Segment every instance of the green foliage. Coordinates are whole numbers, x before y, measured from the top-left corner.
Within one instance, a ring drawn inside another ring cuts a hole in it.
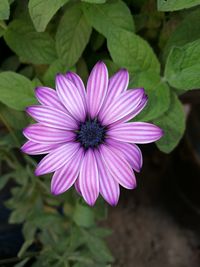
[[[153,71],[159,74],[160,70],[160,65],[158,60],[152,49],[146,41],[137,35],[131,32],[121,29],[116,30],[111,33],[108,39],[108,48],[112,58],[115,63],[121,67],[125,67],[133,74],[137,72],[144,71]]]
[[[48,68],[45,73],[43,77],[43,82],[44,80],[45,85],[49,86],[53,88],[55,87],[55,77],[57,73],[62,73],[66,72],[68,68],[67,68],[66,64],[63,63],[61,59],[58,59],[54,61]]]
[[[10,8],[8,0],[1,0],[0,3],[0,20],[5,20],[9,18],[10,10]]]
[[[86,46],[89,40],[91,32],[91,28],[86,20],[81,8],[81,4],[75,4],[67,9],[59,24],[56,35],[56,46],[58,55],[67,65],[69,67],[73,66],[77,62]]]
[[[25,114],[24,112],[11,109],[4,105],[0,103],[0,114],[1,118],[3,118],[9,126],[13,128],[13,129],[20,130],[26,127],[29,122],[28,118]]]
[[[102,4],[106,2],[106,0],[82,0],[83,2],[87,2],[93,4]]]
[[[169,153],[176,147],[180,140],[183,135],[185,128],[185,113],[184,113],[182,105],[178,99],[175,93],[171,92],[171,100],[169,108],[167,112],[166,112],[160,117],[155,120],[154,121],[155,124],[161,127],[164,131],[164,135],[157,143],[158,148],[164,152]]]
[[[144,110],[135,118],[138,121],[150,121],[160,116],[168,110],[170,103],[170,91],[168,85],[162,81],[159,75],[154,72],[141,72],[141,73],[135,76],[135,78],[130,86],[133,88],[145,88],[145,92],[148,96],[148,103]]]
[[[87,227],[92,227],[90,226],[94,225],[94,214],[92,210],[87,206],[86,205],[82,205],[79,203],[77,203],[77,205],[74,211],[74,213],[73,218],[76,224],[80,226]]]
[[[10,198],[5,204],[12,211],[8,222],[22,224],[22,231],[24,238],[24,243],[18,253],[19,260],[14,267],[30,266],[35,267],[108,267],[113,262],[113,258],[104,241],[105,237],[111,233],[108,229],[97,227],[97,221],[107,219],[107,211],[104,201],[100,198],[94,208],[89,207],[71,190],[60,196],[55,197],[50,194],[50,180],[48,176],[37,177],[33,175],[37,162],[32,158],[20,153],[19,149],[24,141],[21,130],[32,121],[23,111],[27,106],[37,103],[34,93],[34,88],[40,85],[55,88],[55,77],[57,73],[64,73],[69,70],[77,72],[86,83],[89,72],[94,64],[99,60],[103,60],[107,65],[110,77],[121,68],[127,68],[130,75],[129,88],[144,88],[149,100],[147,106],[134,120],[152,122],[164,129],[165,135],[157,143],[158,148],[165,153],[169,153],[176,147],[184,133],[185,127],[185,114],[178,95],[187,91],[200,88],[200,13],[199,0],[158,0],[156,5],[156,1],[148,0],[127,1],[117,0],[82,0],[78,1],[66,0],[0,0],[0,35],[1,41],[0,62],[0,162],[5,168],[0,169],[0,189],[3,189],[10,180],[14,181]],[[179,10],[179,12],[158,12],[157,8],[161,11],[172,11]],[[29,249],[33,244],[37,251]]]
[[[171,51],[168,57],[165,70],[165,76],[170,85],[175,88],[182,91],[182,90],[197,89],[200,87],[200,39],[199,39],[195,41],[187,44],[181,47],[174,47]]]
[[[46,28],[47,25],[51,19],[60,8],[70,0],[58,0],[54,1],[50,0],[30,0],[29,3],[29,11],[30,15],[35,27],[38,32],[43,32]]]
[[[200,0],[157,0],[157,4],[159,12],[160,11],[173,11],[182,9],[186,8],[190,8],[192,7],[200,4]]]
[[[131,13],[129,9],[125,3],[119,0],[118,1],[112,2],[113,1],[100,5],[95,5],[87,4],[83,5],[83,7],[84,13],[90,23],[95,29],[109,39],[109,35],[117,29],[120,28],[131,31],[134,31],[135,28],[133,19]]]
[[[7,71],[8,72],[4,72],[0,73],[0,101],[4,103],[6,105],[14,109],[19,110],[24,110],[27,106],[35,103],[36,101],[34,95],[34,87],[31,81],[19,74],[13,72]]]
[[[200,38],[200,30],[199,32],[200,26],[200,8],[197,8],[197,10],[195,10],[187,15],[185,17],[183,20],[172,33],[169,38],[165,46],[163,53],[163,57],[165,60],[170,51],[173,46],[182,46],[188,43],[196,40]]]
[[[29,21],[23,20],[13,20],[9,25],[4,35],[5,40],[9,47],[19,56],[21,61],[24,62],[36,64],[46,64],[51,63],[56,59],[55,45],[54,41],[48,33],[40,33],[36,32],[34,28]]]

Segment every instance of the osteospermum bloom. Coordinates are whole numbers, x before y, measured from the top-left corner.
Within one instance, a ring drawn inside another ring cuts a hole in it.
[[[35,171],[36,176],[54,172],[51,183],[51,192],[56,195],[60,194],[64,192],[74,185],[76,189],[83,197],[86,202],[93,206],[99,194],[111,205],[116,205],[118,201],[120,193],[120,186],[129,189],[134,189],[136,186],[136,180],[134,172],[140,172],[142,165],[142,154],[137,144],[151,143],[161,138],[163,131],[158,127],[152,124],[144,122],[127,122],[132,118],[136,116],[147,104],[147,98],[143,88],[127,90],[129,79],[129,75],[126,69],[121,69],[109,79],[107,68],[103,62],[98,62],[94,67],[89,77],[86,89],[80,77],[75,73],[69,72],[65,75],[59,74],[56,78],[56,90],[45,87],[40,87],[36,89],[36,96],[40,104],[28,107],[26,111],[31,116],[38,122],[26,128],[23,133],[29,140],[22,146],[22,151],[30,155],[43,154],[47,154],[40,162]]]

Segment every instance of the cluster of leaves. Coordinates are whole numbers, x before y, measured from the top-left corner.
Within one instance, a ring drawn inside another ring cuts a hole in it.
[[[23,112],[26,106],[36,103],[33,90],[37,86],[42,85],[54,87],[54,78],[56,73],[71,69],[76,72],[86,81],[90,69],[99,59],[104,60],[108,67],[110,75],[122,67],[127,68],[130,74],[130,88],[144,87],[149,98],[149,104],[135,120],[151,121],[163,128],[165,132],[164,136],[157,144],[158,148],[167,153],[171,152],[176,146],[184,133],[185,125],[185,118],[183,108],[178,96],[188,90],[200,88],[200,6],[200,0],[157,0],[157,6],[154,0],[84,0],[80,1],[66,0],[0,0],[0,39],[2,47],[7,47],[8,54],[6,58],[0,53],[0,57],[5,59],[0,64],[0,119],[3,125],[0,132],[1,136],[0,151],[1,160],[7,163],[12,171],[1,177],[1,188],[12,178],[18,185],[12,192],[12,197],[7,204],[13,211],[10,219],[10,223],[23,223],[23,233],[26,240],[18,255],[24,259],[16,266],[23,266],[33,257],[38,260],[31,266],[82,266],[104,266],[113,259],[102,240],[107,231],[97,228],[94,223],[94,218],[105,209],[92,210],[76,202],[72,192],[58,199],[49,196],[48,178],[39,179],[32,176],[34,161],[28,157],[18,160],[16,149],[24,142],[21,132],[22,128],[30,122]],[[27,248],[34,244],[39,247],[39,251],[27,252]]]
[[[87,206],[83,202],[72,190],[62,196],[56,198],[49,193],[50,179],[36,179],[33,174],[36,163],[33,159],[25,156],[19,162],[19,153],[10,154],[10,148],[15,146],[18,137],[14,137],[16,140],[10,139],[8,135],[7,138],[3,138],[1,142],[1,156],[2,164],[11,170],[5,174],[1,173],[0,190],[10,180],[14,181],[16,186],[11,189],[12,197],[5,203],[8,208],[12,210],[8,223],[22,224],[22,232],[25,240],[18,254],[20,262],[16,263],[15,267],[31,266],[34,267],[72,267],[106,267],[113,259],[103,239],[111,232],[104,228],[97,227],[94,221],[106,218],[106,211],[103,201],[99,200],[96,207],[92,209]]]

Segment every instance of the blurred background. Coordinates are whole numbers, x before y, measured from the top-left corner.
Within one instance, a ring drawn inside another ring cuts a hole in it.
[[[84,0],[80,1],[66,0],[0,0],[0,266],[31,267],[157,267],[200,267],[200,116],[200,0]],[[87,206],[73,189],[58,197],[50,195],[50,176],[34,177],[34,169],[41,157],[25,155],[19,151],[25,140],[22,134],[22,129],[33,121],[24,113],[25,106],[36,103],[34,95],[34,88],[40,85],[55,87],[54,80],[57,73],[72,70],[78,73],[85,82],[92,67],[99,60],[104,60],[111,75],[120,68],[127,68],[130,74],[129,88],[144,87],[149,99],[148,105],[143,112],[134,119],[141,121],[151,121],[165,130],[165,136],[155,144],[141,146],[144,158],[143,170],[137,176],[138,187],[133,191],[123,190],[117,207],[109,207],[100,197],[94,208]]]

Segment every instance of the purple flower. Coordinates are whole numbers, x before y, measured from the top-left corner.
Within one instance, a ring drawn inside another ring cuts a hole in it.
[[[54,172],[51,184],[51,192],[56,195],[63,193],[75,184],[75,188],[89,205],[94,205],[97,198],[100,193],[107,202],[111,205],[116,205],[118,201],[120,192],[120,185],[128,189],[132,189],[136,187],[136,180],[134,171],[139,172],[142,166],[142,153],[136,144],[142,144],[154,142],[162,137],[163,131],[158,127],[152,124],[143,122],[126,122],[138,114],[147,105],[147,97],[143,89],[127,89],[129,81],[129,74],[124,68],[119,71],[109,79],[107,68],[103,62],[98,62],[94,67],[89,77],[86,90],[82,81],[76,73],[69,72],[65,75],[59,74],[56,78],[56,91],[50,88],[44,87],[40,87],[36,89],[36,96],[41,105],[35,105],[27,108],[27,113],[38,122],[26,128],[23,133],[29,140],[22,146],[22,151],[30,155],[43,154],[47,154],[40,162],[37,167],[35,172],[36,176]]]

